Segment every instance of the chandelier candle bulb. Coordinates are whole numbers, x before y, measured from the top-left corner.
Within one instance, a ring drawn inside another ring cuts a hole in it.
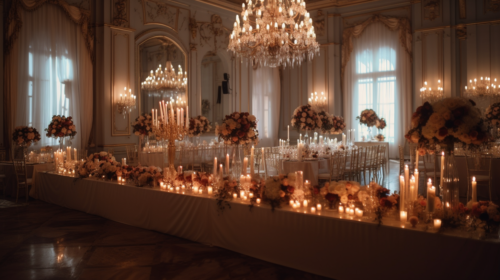
[[[472,201],[471,199],[472,203],[478,202],[477,201],[477,186],[476,177],[472,177]]]

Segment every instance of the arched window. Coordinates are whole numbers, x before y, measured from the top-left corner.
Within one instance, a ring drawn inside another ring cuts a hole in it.
[[[358,101],[353,104],[355,112],[359,113],[365,109],[373,109],[378,114],[379,118],[386,118],[387,126],[383,133],[389,143],[394,143],[395,131],[395,108],[396,70],[396,52],[393,48],[387,47],[377,47],[372,49],[366,48],[355,53],[355,62],[356,68],[353,77],[355,82],[354,87],[354,93],[358,96],[354,100]],[[361,126],[358,122],[357,130],[361,132],[366,131],[366,128]],[[376,128],[372,128],[372,135],[376,134]]]

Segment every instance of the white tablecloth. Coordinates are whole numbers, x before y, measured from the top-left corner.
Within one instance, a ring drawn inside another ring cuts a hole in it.
[[[164,156],[163,152],[155,152],[149,153],[143,152],[139,152],[139,163],[143,166],[154,166],[162,168],[164,167]]]
[[[303,171],[303,176],[304,180],[310,181],[313,186],[318,185],[318,177],[320,170],[323,172],[328,172],[328,160],[324,159],[318,159],[320,160],[302,161],[300,162],[296,161],[292,161],[286,160],[282,162],[283,166],[283,173],[285,174],[292,173],[298,171]]]
[[[40,199],[48,202],[102,216],[112,220],[135,226],[167,233],[191,240],[224,248],[267,261],[340,280],[353,279],[500,279],[500,242],[483,241],[383,225],[379,227],[374,223],[335,218],[336,213],[325,211],[318,215],[307,214],[286,209],[277,209],[273,212],[266,206],[256,206],[251,211],[246,203],[230,202],[231,208],[219,213],[213,197],[184,195],[88,179],[78,180],[53,174],[37,173]]]

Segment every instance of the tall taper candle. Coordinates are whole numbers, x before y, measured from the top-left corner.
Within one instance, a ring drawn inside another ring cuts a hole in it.
[[[254,147],[253,145],[251,149],[250,162],[250,175],[252,175],[253,177],[254,171]]]
[[[245,176],[247,173],[248,161],[248,157],[244,157],[244,159],[242,172]]]
[[[288,131],[287,135],[288,139],[287,137],[288,143],[290,140],[290,135],[289,137],[290,128],[288,124]]]
[[[404,210],[405,208],[405,180],[403,175],[400,175],[400,210]]]
[[[434,200],[435,196],[435,188],[436,187],[432,186],[431,187],[427,189],[427,208],[429,213],[430,213],[434,212],[434,208],[435,204]]]
[[[442,152],[441,157],[440,175],[440,184],[441,188],[443,188],[444,176],[445,157],[444,152]]]
[[[415,180],[415,188],[414,193],[412,199],[413,200],[417,200],[418,198],[419,179],[419,173],[418,169],[415,169],[415,174],[414,172]]]
[[[226,154],[226,174],[229,175],[229,154]]]
[[[213,173],[214,179],[217,175],[217,157],[214,158],[213,169]]]
[[[477,202],[477,184],[476,179],[474,176],[472,179],[472,201],[473,203]]]
[[[77,150],[78,149],[74,148],[74,159],[75,161],[78,160],[77,155]]]
[[[219,167],[219,175],[221,179],[223,179],[224,169],[223,168],[223,164],[220,164]]]

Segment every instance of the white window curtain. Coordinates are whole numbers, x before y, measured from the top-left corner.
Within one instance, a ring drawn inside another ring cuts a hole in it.
[[[260,141],[259,144],[260,147],[269,147],[278,145],[278,140],[280,112],[280,78],[278,68],[260,67],[253,71],[252,78],[252,112],[256,117],[258,121],[258,128]]]
[[[17,107],[13,111],[15,118],[15,125],[33,125],[41,134],[41,146],[57,146],[59,141],[45,136],[45,129],[51,121],[53,115],[59,115],[72,116],[78,133],[72,141],[72,146],[80,148],[87,146],[89,139],[92,123],[92,63],[79,26],[72,22],[61,8],[56,6],[47,4],[40,7],[34,11],[20,11],[23,22],[16,45],[17,49]]]
[[[399,38],[399,32],[389,30],[383,23],[377,22],[368,26],[358,38],[353,38],[353,50],[350,60],[345,67],[346,117],[352,128],[356,129],[356,140],[367,134],[367,126],[361,126],[356,118],[365,109],[373,109],[380,118],[385,118],[387,126],[382,132],[389,143],[389,157],[396,157],[398,153],[398,145],[404,145],[404,130],[412,114],[405,109],[411,102],[411,64],[410,59],[405,49],[401,44]],[[378,133],[376,128],[371,127],[372,136]]]

